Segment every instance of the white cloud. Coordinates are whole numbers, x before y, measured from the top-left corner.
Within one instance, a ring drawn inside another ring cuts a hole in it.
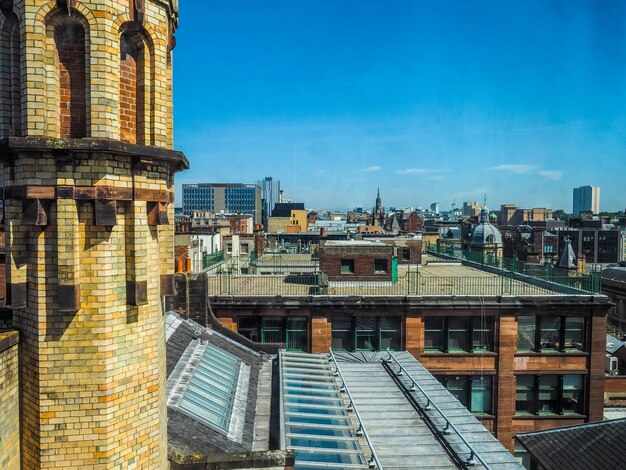
[[[396,174],[410,175],[421,174],[430,174],[430,175],[439,173],[448,172],[451,170],[447,169],[437,169],[415,168],[408,168],[404,169],[396,170]]]
[[[548,179],[553,180],[560,180],[564,172],[560,171],[545,170],[543,171],[539,171],[539,175]]]
[[[356,170],[358,172],[372,172],[379,171],[383,168],[382,167],[378,165],[375,165]]]
[[[486,169],[488,170],[493,171],[504,171],[516,174],[523,174],[528,173],[534,169],[534,165],[520,164],[503,164],[492,167]]]

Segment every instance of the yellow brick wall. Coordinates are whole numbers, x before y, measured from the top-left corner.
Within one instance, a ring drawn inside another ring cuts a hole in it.
[[[161,469],[168,468],[165,389],[165,345],[160,276],[173,273],[173,203],[168,206],[169,225],[148,225],[146,199],[118,200],[114,226],[95,225],[94,201],[57,197],[44,201],[48,220],[42,227],[24,224],[23,203],[18,196],[6,200],[5,217],[7,236],[7,282],[11,285],[26,285],[26,307],[14,309],[14,320],[21,333],[20,372],[22,389],[21,464],[24,469],[78,468],[83,469]],[[59,140],[59,88],[53,29],[54,22],[63,21],[56,0],[14,0],[13,9],[22,30],[22,119],[25,137],[45,137],[39,148],[3,155],[2,179],[6,188],[75,186],[143,189],[168,193],[173,191],[175,164],[143,156],[141,166],[133,154],[142,150],[129,146],[125,152],[57,150],[73,147]],[[129,0],[78,1],[71,17],[84,25],[87,56],[87,139],[120,139],[119,101],[120,34],[133,20]],[[147,0],[142,34],[149,46],[146,56],[147,75],[153,77],[146,85],[146,128],[154,137],[146,143],[165,149],[172,148],[172,58],[168,50],[170,22],[177,23],[176,0]],[[127,296],[127,283],[146,283],[148,300],[133,306]],[[79,310],[69,312],[60,308],[61,295],[68,288],[78,292]],[[0,12],[0,32],[6,16]],[[21,458],[17,450],[12,458]]]
[[[85,26],[88,57],[87,75],[88,99],[88,137],[120,139],[119,106],[120,33],[132,20],[129,0],[101,0],[97,1],[78,1],[72,16]],[[21,109],[27,136],[59,137],[59,99],[54,77],[55,63],[54,41],[51,24],[57,11],[57,0],[14,0],[14,11],[19,19],[23,31],[24,45],[22,50],[28,58],[22,73],[23,79],[22,88],[25,106]],[[153,129],[154,145],[161,147],[171,147],[173,139],[172,112],[172,76],[171,55],[168,51],[169,21],[177,18],[172,1],[145,0],[146,11],[142,34],[148,39],[149,47],[146,56],[147,75],[154,77],[147,82],[146,98],[147,104],[151,109],[147,125]],[[3,20],[0,13],[0,27]]]
[[[20,469],[20,442],[19,419],[19,381],[17,331],[0,332],[0,469]]]

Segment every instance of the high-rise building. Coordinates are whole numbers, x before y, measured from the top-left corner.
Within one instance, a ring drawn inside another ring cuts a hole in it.
[[[173,292],[174,204],[174,173],[189,167],[185,155],[172,150],[172,52],[175,42],[173,35],[178,22],[178,1],[58,0],[0,1],[0,146],[6,235],[7,297],[11,326],[19,330],[19,370],[10,382],[19,384],[19,428],[16,432],[0,417],[0,467],[25,469],[80,468],[167,468],[167,430],[165,332],[161,297]]]
[[[581,212],[590,211],[597,215],[600,211],[600,187],[594,186],[583,186],[573,189],[573,216],[579,216]]]
[[[195,210],[202,211],[235,213],[250,214],[254,216],[255,223],[261,223],[261,188],[255,184],[227,183],[203,183],[199,184],[185,184],[182,186],[183,208],[183,213],[190,214]]]
[[[280,202],[280,191],[281,189],[279,180],[275,180],[271,177],[265,177],[264,179],[257,182],[257,184],[261,189],[262,205],[263,203],[262,209],[265,213],[267,217],[272,216],[272,212],[275,204]]]

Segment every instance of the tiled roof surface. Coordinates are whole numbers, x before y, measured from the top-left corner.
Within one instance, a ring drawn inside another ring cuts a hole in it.
[[[626,469],[626,456],[623,449],[623,444],[626,439],[626,418],[580,425],[545,431],[517,435],[517,438],[539,465],[547,469],[556,470]]]

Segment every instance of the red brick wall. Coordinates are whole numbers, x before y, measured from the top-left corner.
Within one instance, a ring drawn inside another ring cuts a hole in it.
[[[358,251],[341,250],[341,252],[330,251],[322,247],[320,250],[320,270],[327,274],[329,280],[334,281],[391,281],[392,250],[392,246],[386,246],[375,252],[369,253],[365,253]],[[341,259],[354,259],[354,274],[341,274]],[[387,259],[387,274],[375,273],[374,264],[376,259]]]
[[[496,435],[502,444],[506,446],[510,451],[514,451],[513,430],[513,417],[515,410],[515,394],[514,357],[517,347],[517,319],[512,316],[504,316],[499,319],[496,332],[498,357],[497,359],[498,373],[495,385],[497,391],[496,402]]]
[[[55,40],[58,56],[59,99],[60,117],[60,138],[79,138],[87,136],[86,103],[86,78],[85,55],[85,33],[83,27],[77,23],[67,23],[58,26],[55,30]]]
[[[120,53],[120,140],[135,144],[145,144],[144,104],[144,61],[142,49],[138,45],[142,41],[136,36],[132,38],[125,34],[121,38]]]
[[[605,315],[592,317],[591,326],[591,343],[589,363],[589,396],[588,417],[590,422],[603,420],[604,400],[605,364],[606,342],[606,330],[607,316]]]
[[[311,320],[311,328],[312,332],[311,337],[311,353],[327,353],[331,346],[332,336],[331,327],[331,323],[327,317],[313,317]]]

